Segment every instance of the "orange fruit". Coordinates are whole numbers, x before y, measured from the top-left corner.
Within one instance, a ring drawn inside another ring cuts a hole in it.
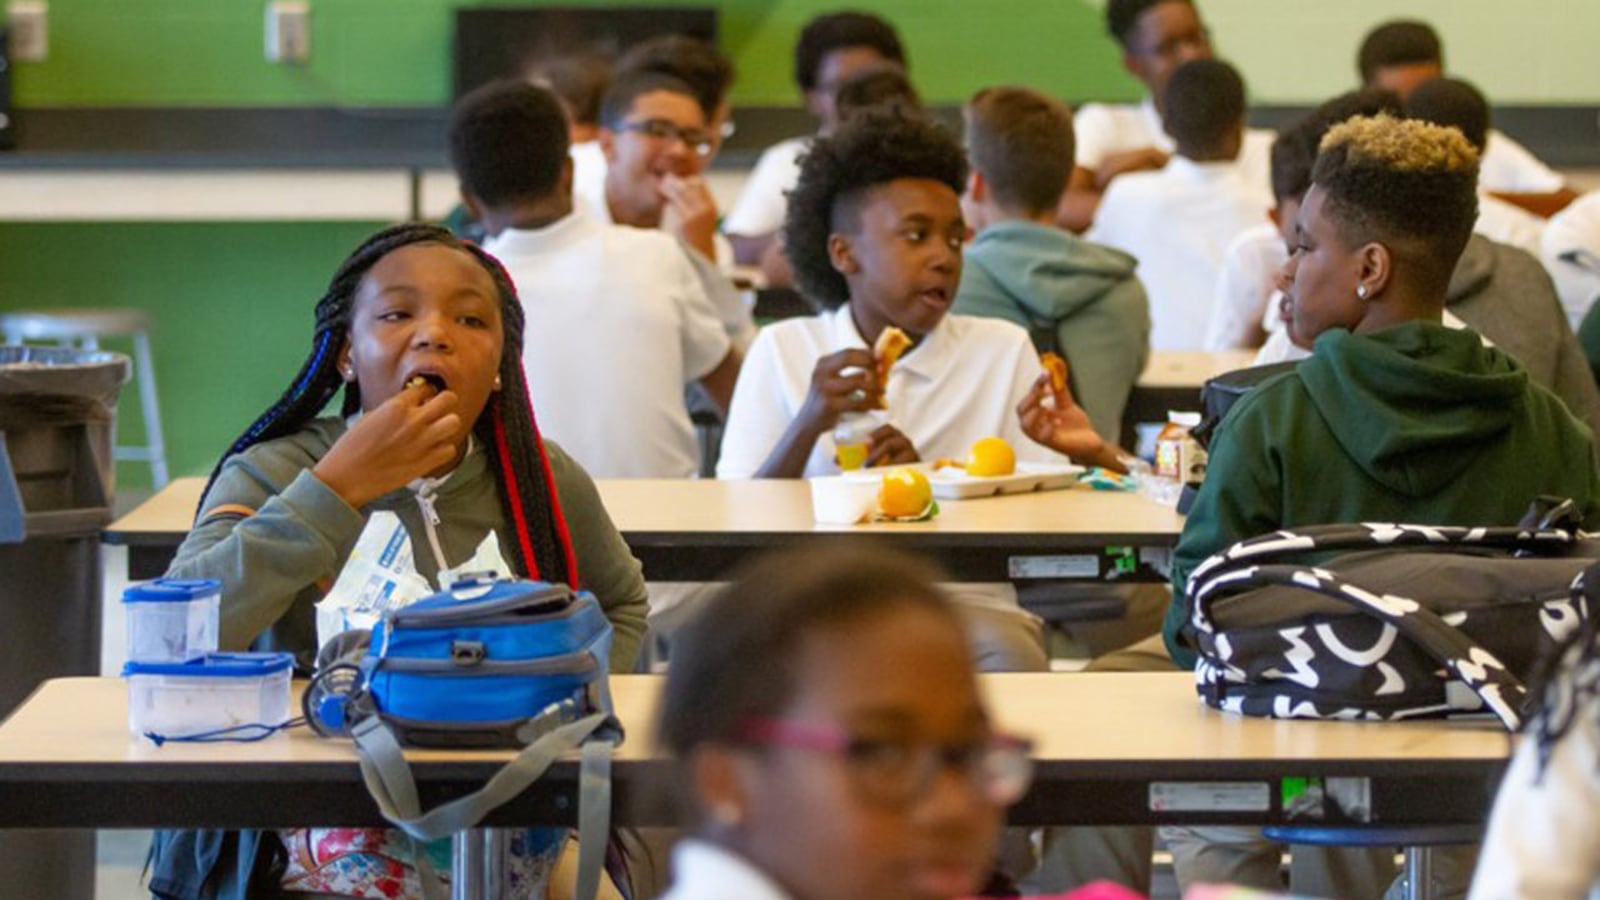
[[[932,502],[931,486],[926,476],[918,469],[902,467],[893,469],[884,474],[878,498],[879,508],[883,515],[895,518],[917,517],[925,513]]]
[[[966,471],[971,475],[981,477],[1007,476],[1015,473],[1016,463],[1015,452],[1008,442],[998,437],[987,437],[979,440],[972,446]]]

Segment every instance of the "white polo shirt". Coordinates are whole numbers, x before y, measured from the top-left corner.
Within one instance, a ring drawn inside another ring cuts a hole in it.
[[[1249,182],[1237,162],[1196,162],[1176,155],[1159,171],[1130,173],[1113,180],[1105,191],[1086,239],[1128,252],[1138,260],[1137,274],[1147,290],[1152,318],[1151,345],[1152,350],[1202,350],[1206,344],[1215,291],[1225,252],[1241,232],[1265,222],[1272,200],[1266,189]]]
[[[1479,210],[1473,231],[1491,240],[1519,248],[1537,257],[1541,251],[1541,243],[1547,220],[1492,195],[1480,188],[1479,197]]]
[[[809,148],[812,137],[786,139],[763,151],[744,186],[737,201],[723,220],[722,231],[726,234],[757,237],[773,233],[781,228],[787,212],[787,194],[797,183],[800,169],[799,160]]]
[[[692,477],[698,470],[698,446],[685,405],[684,386],[712,371],[727,354],[731,345],[681,246],[670,236],[654,231],[603,225],[579,210],[547,227],[534,230],[507,230],[486,242],[485,249],[503,262],[517,287],[526,317],[523,358],[531,400],[543,434],[555,440],[594,477]]]
[[[1540,257],[1553,279],[1572,328],[1577,331],[1590,309],[1600,297],[1600,190],[1583,195],[1549,220],[1543,234]]]
[[[1277,276],[1288,256],[1283,239],[1276,225],[1268,221],[1243,230],[1225,251],[1216,285],[1204,349],[1210,351],[1251,348],[1258,330],[1270,331],[1277,320],[1276,305],[1280,295],[1276,287]]]
[[[893,367],[885,391],[889,419],[911,442],[924,461],[942,456],[965,458],[975,440],[998,435],[1012,444],[1019,460],[1062,463],[1065,459],[1025,437],[1014,409],[1041,371],[1036,351],[1023,328],[999,319],[949,315]],[[750,478],[765,462],[806,401],[816,360],[841,349],[867,347],[846,305],[813,317],[786,319],[762,329],[743,364],[726,425],[717,472],[719,478]],[[811,451],[804,473],[807,477],[838,472],[832,435],[823,435]]]
[[[1546,193],[1560,190],[1565,182],[1562,176],[1540,160],[1518,142],[1496,129],[1490,129],[1487,134],[1485,150],[1480,161],[1480,184],[1483,189],[1504,193]]]
[[[1082,106],[1074,116],[1074,127],[1077,165],[1094,171],[1110,154],[1154,147],[1168,154],[1175,153],[1175,143],[1167,133],[1151,98],[1147,97],[1137,105],[1092,103]],[[1270,130],[1246,127],[1238,161],[1250,181],[1270,192],[1270,151],[1277,134]]]
[[[607,224],[612,221],[605,194],[605,183],[609,165],[597,139],[571,145],[569,155],[573,162],[573,200],[576,207],[587,212],[593,220]]]

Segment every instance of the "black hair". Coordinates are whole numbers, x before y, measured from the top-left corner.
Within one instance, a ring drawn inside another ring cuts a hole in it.
[[[1401,101],[1396,93],[1378,88],[1364,88],[1337,96],[1326,101],[1302,119],[1281,131],[1272,145],[1270,169],[1273,194],[1279,200],[1302,198],[1312,183],[1312,172],[1323,136],[1334,125],[1356,116],[1371,116],[1386,113],[1396,116],[1401,114]]]
[[[845,277],[833,268],[827,249],[832,234],[852,226],[856,201],[870,188],[898,179],[928,179],[944,183],[959,195],[964,190],[967,166],[961,147],[949,131],[928,118],[894,106],[866,110],[851,117],[831,137],[817,138],[801,161],[796,187],[790,192],[783,230],[783,250],[793,270],[796,286],[806,296],[828,308],[838,308],[850,299]]]
[[[503,80],[483,85],[459,99],[452,112],[448,130],[450,159],[464,190],[491,207],[501,207],[514,202],[540,200],[557,189],[568,157],[568,121],[558,99],[548,90],[523,81]]]
[[[1380,116],[1353,118],[1330,129],[1324,137],[1313,171],[1313,184],[1325,193],[1324,213],[1335,223],[1341,240],[1351,248],[1375,241],[1387,244],[1397,255],[1404,253],[1410,266],[1426,284],[1438,286],[1441,295],[1469,238],[1477,215],[1478,154],[1457,130],[1419,121]]]
[[[618,128],[628,116],[636,100],[643,95],[658,92],[672,93],[693,99],[699,105],[700,101],[693,87],[677,76],[645,70],[619,71],[607,90],[601,105],[600,121],[603,126],[612,129]]]
[[[714,46],[703,40],[679,34],[668,34],[654,37],[638,43],[623,54],[616,64],[616,73],[654,73],[674,77],[687,84],[709,122],[726,98],[735,75],[732,62]]]
[[[1357,64],[1359,76],[1363,84],[1370,84],[1379,69],[1399,65],[1434,63],[1443,65],[1443,52],[1440,38],[1430,24],[1416,20],[1393,20],[1376,26],[1365,36],[1358,52]]]
[[[1106,25],[1108,33],[1125,49],[1129,47],[1132,35],[1137,28],[1140,19],[1147,10],[1167,2],[1182,2],[1193,6],[1192,0],[1109,0],[1106,6]]]
[[[562,102],[575,125],[598,125],[600,103],[611,78],[612,66],[607,56],[592,48],[584,48],[572,52],[560,54],[541,61],[529,71],[529,80],[552,91]]]
[[[840,84],[835,93],[835,110],[840,120],[870,108],[897,105],[907,112],[914,113],[921,111],[921,101],[914,87],[901,68],[887,65],[857,74]]]
[[[498,373],[502,388],[495,393],[474,426],[474,434],[485,448],[511,536],[508,561],[522,576],[578,585],[578,574],[573,549],[529,399],[522,363],[524,316],[512,282],[500,264],[476,245],[462,242],[442,227],[417,222],[388,227],[365,240],[339,267],[317,305],[312,352],[285,393],[242,434],[221,457],[207,484],[207,494],[226,460],[256,445],[297,432],[320,413],[341,387],[345,388],[341,413],[348,418],[362,407],[358,383],[345,384],[339,373],[339,358],[348,336],[355,297],[367,273],[388,254],[411,245],[434,244],[466,252],[489,274],[499,294],[503,333],[503,352]]]
[[[751,719],[781,716],[801,689],[798,659],[807,641],[820,632],[846,629],[877,617],[909,609],[928,611],[946,619],[957,633],[962,628],[952,606],[935,585],[941,576],[929,563],[891,550],[852,543],[768,555],[742,567],[731,583],[691,619],[675,640],[657,723],[657,743],[682,760],[704,744],[741,744],[741,731]]]
[[[809,92],[817,87],[818,73],[827,54],[854,47],[869,47],[886,59],[908,69],[908,63],[904,49],[895,28],[886,20],[865,12],[846,11],[821,15],[810,20],[800,34],[795,47],[794,77],[802,91]]]
[[[1163,122],[1165,129],[1181,151],[1194,154],[1212,155],[1231,138],[1239,134],[1245,119],[1246,104],[1244,80],[1233,66],[1219,59],[1194,59],[1182,64],[1172,73],[1163,95]]]
[[[1485,148],[1490,122],[1490,108],[1487,100],[1479,90],[1469,82],[1451,78],[1434,78],[1420,84],[1412,90],[1405,100],[1404,111],[1407,116],[1436,124],[1458,128],[1481,155]]]
[[[965,135],[970,165],[981,174],[998,204],[1003,208],[1032,214],[1057,208],[1074,164],[1075,141],[1072,113],[1064,103],[1032,89],[1019,87],[994,87],[978,91],[964,107]]]

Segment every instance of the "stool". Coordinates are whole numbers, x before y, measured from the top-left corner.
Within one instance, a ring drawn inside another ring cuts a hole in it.
[[[73,309],[21,311],[0,313],[0,333],[8,344],[20,344],[26,341],[56,341],[60,346],[98,349],[100,338],[131,336],[134,348],[134,372],[138,385],[146,435],[146,445],[117,446],[114,451],[114,459],[149,463],[153,485],[158,490],[167,484],[168,478],[147,316],[142,310],[118,308],[114,309]]]
[[[1430,900],[1434,897],[1433,882],[1432,848],[1438,846],[1474,844],[1481,840],[1483,829],[1480,825],[1454,825],[1450,826],[1413,826],[1362,828],[1358,827],[1268,826],[1261,830],[1266,838],[1283,843],[1329,847],[1403,847],[1405,856],[1404,897],[1408,900]]]

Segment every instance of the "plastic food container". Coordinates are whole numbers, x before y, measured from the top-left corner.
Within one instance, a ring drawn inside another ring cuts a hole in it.
[[[289,719],[290,683],[294,657],[288,653],[213,653],[185,662],[146,663],[128,662],[122,671],[129,684],[129,728],[136,737],[154,733],[166,739],[189,737],[243,725],[279,726]]]
[[[853,525],[866,518],[876,509],[877,497],[882,481],[881,474],[865,477],[858,475],[813,477],[809,481],[815,522],[824,524]]]
[[[122,598],[126,619],[127,657],[130,662],[183,662],[217,651],[221,582],[208,579],[185,580],[175,579],[159,579],[148,583],[126,588]]]

